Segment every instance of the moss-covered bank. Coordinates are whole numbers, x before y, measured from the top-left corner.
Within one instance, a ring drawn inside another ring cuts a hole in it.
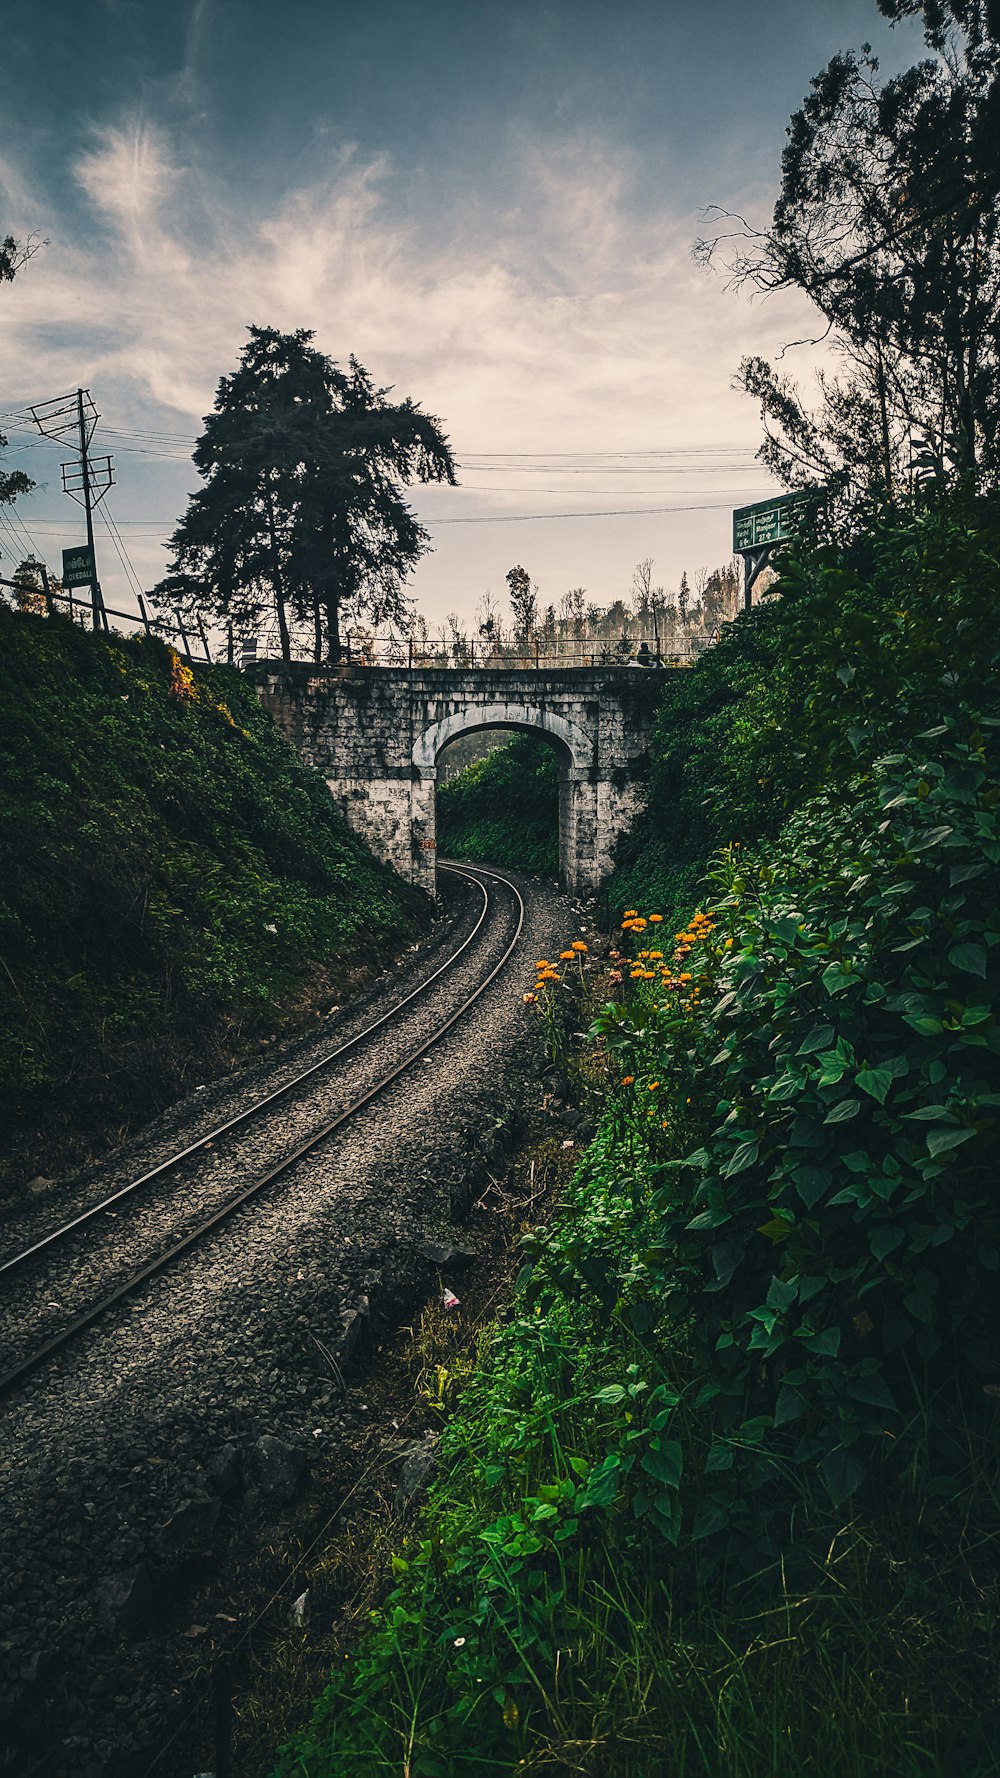
[[[157,640],[93,636],[68,623],[0,609],[0,1102],[3,1106],[2,1173],[7,1181],[103,1142],[109,1133],[159,1110],[191,1082],[335,998],[363,960],[373,928],[384,944],[402,941],[424,917],[424,899],[378,863],[335,811],[321,777],[303,766],[238,673],[226,667],[188,666]]]

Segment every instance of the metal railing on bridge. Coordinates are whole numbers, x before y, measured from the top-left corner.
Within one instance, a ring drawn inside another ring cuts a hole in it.
[[[359,638],[346,636],[342,648],[342,663],[349,666],[421,669],[444,669],[547,670],[576,667],[591,668],[636,665],[644,667],[674,668],[688,665],[687,657],[664,651],[657,638],[629,637],[624,645],[585,640],[540,638],[523,643],[496,643],[479,640],[416,638]]]

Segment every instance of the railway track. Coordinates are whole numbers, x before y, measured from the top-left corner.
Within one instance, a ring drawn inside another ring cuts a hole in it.
[[[101,1199],[0,1262],[0,1333],[9,1349],[0,1374],[0,1397],[12,1393],[28,1376],[187,1253],[206,1241],[221,1225],[344,1128],[430,1052],[478,1001],[512,956],[524,926],[525,906],[517,886],[500,873],[442,864],[441,868],[473,885],[483,897],[474,925],[462,942],[432,974],[344,1042],[327,1051],[291,1077]],[[497,923],[507,928],[499,957],[493,942]],[[18,1337],[27,1322],[29,1343]],[[353,1071],[334,1067],[353,1060]]]

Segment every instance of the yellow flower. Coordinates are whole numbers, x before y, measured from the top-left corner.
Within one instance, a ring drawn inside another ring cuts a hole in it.
[[[689,972],[685,972],[680,974],[678,978],[681,983],[686,983],[692,981],[694,976]]]
[[[659,961],[663,959],[663,953],[659,951],[650,951],[648,954],[649,959]]]
[[[523,994],[523,1002],[526,1004],[531,1004],[537,1002],[537,994],[532,992],[527,992]]]
[[[632,930],[638,932],[645,930],[647,923],[644,918],[636,918],[632,924]]]
[[[568,960],[573,962],[574,954],[572,950],[566,950],[560,953],[560,961]]]
[[[637,917],[637,910],[624,910],[623,919],[627,920]]]
[[[634,1084],[634,1075],[629,1074],[622,1078],[620,1083],[622,1087]]]
[[[654,1081],[649,1083],[648,1084],[648,1090],[652,1092],[656,1091],[660,1085],[659,1081]]]
[[[657,924],[662,923],[664,917],[660,913],[649,915],[649,920],[651,924]]]
[[[638,968],[630,970],[630,975],[631,979],[638,979],[643,975],[643,971]]]
[[[578,940],[572,942],[572,951],[578,953],[586,953],[588,948],[586,944],[582,941]]]
[[[536,969],[540,971],[552,967],[548,960],[543,959],[541,960],[537,960],[536,965]]]

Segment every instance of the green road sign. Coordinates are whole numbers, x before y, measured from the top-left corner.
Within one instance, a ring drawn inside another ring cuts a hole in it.
[[[63,567],[62,576],[63,584],[69,588],[93,584],[95,577],[95,569],[93,553],[88,544],[62,550]]]
[[[785,494],[735,510],[733,514],[733,553],[745,553],[767,545],[779,543],[795,536],[801,523],[805,504],[816,499],[818,490],[803,490],[796,493]]]

